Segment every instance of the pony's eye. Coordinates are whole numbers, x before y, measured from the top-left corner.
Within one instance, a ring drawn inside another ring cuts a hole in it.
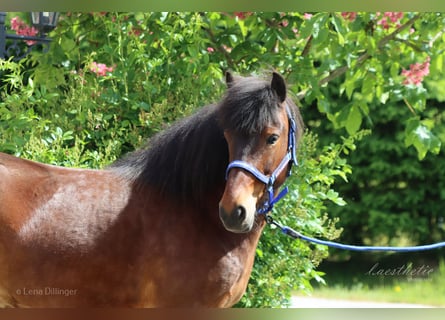
[[[270,135],[267,139],[266,143],[269,145],[272,145],[276,143],[279,137],[279,136],[275,134],[271,134],[273,135]]]

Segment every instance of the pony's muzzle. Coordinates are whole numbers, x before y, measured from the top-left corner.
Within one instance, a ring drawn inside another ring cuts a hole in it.
[[[237,233],[245,233],[250,231],[253,227],[255,221],[256,213],[257,196],[255,194],[255,187],[256,181],[247,173],[242,170],[233,170],[230,174],[230,178],[228,179],[224,193],[219,204],[219,216],[225,228],[229,231]]]
[[[242,233],[247,232],[251,230],[252,226],[246,219],[247,210],[244,206],[240,205],[236,206],[233,210],[229,212],[225,210],[221,203],[219,207],[219,212],[220,218],[225,228],[229,231],[237,233]]]

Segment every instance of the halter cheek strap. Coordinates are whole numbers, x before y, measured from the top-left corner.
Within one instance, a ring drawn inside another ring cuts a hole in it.
[[[295,135],[296,129],[296,124],[288,108],[287,109],[289,123],[288,146],[286,154],[276,169],[272,173],[271,175],[266,175],[261,172],[255,167],[247,162],[239,160],[232,161],[228,166],[226,170],[226,181],[231,168],[237,168],[242,169],[248,172],[265,185],[268,197],[262,207],[257,210],[257,214],[265,214],[271,211],[277,202],[288,193],[288,187],[283,188],[275,198],[274,193],[274,185],[277,178],[286,167],[288,167],[287,177],[291,172],[290,170],[293,164],[298,165],[296,154],[296,139]]]

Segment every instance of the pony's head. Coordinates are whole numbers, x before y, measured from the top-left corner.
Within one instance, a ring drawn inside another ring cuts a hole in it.
[[[264,213],[270,210],[273,205],[276,194],[288,175],[293,162],[296,163],[295,154],[296,142],[301,134],[302,121],[298,110],[294,103],[287,96],[287,91],[284,79],[278,73],[273,73],[272,79],[268,81],[252,77],[234,77],[228,72],[226,78],[228,89],[219,109],[219,118],[229,149],[229,164],[226,174],[226,184],[224,193],[219,204],[219,212],[221,220],[227,230],[238,233],[249,232],[255,224],[257,213]]]

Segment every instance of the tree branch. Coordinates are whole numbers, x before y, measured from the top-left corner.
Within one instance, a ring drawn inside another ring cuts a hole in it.
[[[379,41],[378,48],[381,49],[390,41],[396,38],[397,35],[406,29],[412,26],[414,23],[416,21],[423,15],[419,13],[404,24],[399,27],[394,31],[390,34]]]
[[[403,100],[406,105],[413,115],[416,115],[416,113],[414,109],[411,105],[407,100],[406,98],[403,98]]]
[[[397,35],[406,29],[412,26],[423,14],[418,14],[399,27],[390,34],[384,37],[378,42],[377,47],[380,51],[392,40],[396,39]],[[326,84],[336,78],[344,74],[349,70],[349,66],[341,66],[331,71],[329,75],[319,80],[318,85],[322,86]],[[365,61],[371,57],[371,54],[365,51],[357,60],[356,66],[361,66],[363,63]],[[296,94],[297,98],[301,100],[305,96],[307,92],[310,88],[307,88]]]
[[[416,45],[412,42],[407,40],[396,37],[394,40],[402,43],[409,47],[410,47],[415,51],[419,53],[424,52],[420,47]]]
[[[307,56],[310,50],[312,43],[313,36],[311,35],[310,35],[302,52],[301,56]]]

